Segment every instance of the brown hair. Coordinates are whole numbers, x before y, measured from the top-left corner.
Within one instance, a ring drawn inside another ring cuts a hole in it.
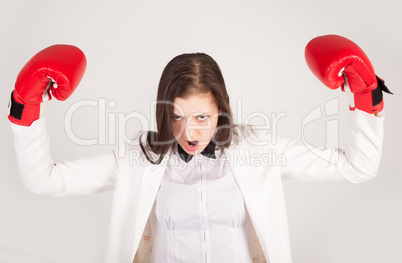
[[[145,154],[150,162],[155,164],[159,164],[164,156],[172,145],[175,139],[171,131],[171,115],[173,107],[173,100],[178,97],[185,99],[194,94],[211,94],[215,103],[221,113],[218,118],[217,128],[212,139],[218,146],[225,147],[229,147],[232,139],[233,119],[225,84],[220,68],[214,59],[209,55],[202,53],[190,53],[176,56],[167,65],[163,71],[160,79],[157,96],[156,114],[157,132],[148,132],[147,138],[148,148],[155,154],[160,156],[157,161],[151,160],[147,154]],[[146,152],[142,145],[140,147]]]

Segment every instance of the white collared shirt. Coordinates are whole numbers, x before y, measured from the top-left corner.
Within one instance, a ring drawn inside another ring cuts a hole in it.
[[[252,263],[251,239],[246,233],[250,233],[251,221],[238,186],[230,169],[223,149],[215,148],[216,159],[209,158],[200,154],[195,155],[187,164],[178,154],[176,141],[170,154],[169,163],[165,172],[151,213],[150,220],[153,238],[152,263],[180,263],[199,262],[206,263],[215,262]]]

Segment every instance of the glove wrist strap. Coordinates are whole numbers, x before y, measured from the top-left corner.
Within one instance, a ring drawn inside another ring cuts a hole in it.
[[[382,111],[383,109],[383,92],[390,93],[388,94],[393,94],[387,87],[382,79],[377,76],[376,75],[377,83],[377,87],[373,90],[368,92],[362,93],[354,93],[356,108],[365,111],[369,113],[377,113]]]
[[[23,126],[29,126],[31,125],[33,121],[39,119],[40,115],[40,104],[30,105],[23,104],[16,101],[14,97],[14,90],[11,94],[11,98],[9,106],[10,110],[10,114],[9,114],[8,118],[12,123]]]

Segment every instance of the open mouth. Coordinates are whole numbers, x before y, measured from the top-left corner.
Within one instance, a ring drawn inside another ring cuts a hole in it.
[[[195,151],[197,150],[199,146],[198,141],[194,140],[195,141],[190,141],[186,140],[185,143],[185,147],[186,147],[188,151]]]
[[[198,141],[187,141],[188,145],[193,147],[197,145],[198,143]]]

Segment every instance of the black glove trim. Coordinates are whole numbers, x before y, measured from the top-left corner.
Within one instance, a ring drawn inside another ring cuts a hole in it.
[[[378,85],[376,88],[377,89],[372,90],[372,105],[375,106],[381,103],[383,99],[383,96],[382,91],[387,92],[385,93],[393,94],[388,88],[385,84],[384,80],[383,80],[377,76],[376,77]]]
[[[14,99],[13,95],[14,91],[11,94],[11,101],[10,112],[10,116],[14,117],[16,119],[21,120],[22,116],[23,108],[24,110],[25,105],[17,102]]]

